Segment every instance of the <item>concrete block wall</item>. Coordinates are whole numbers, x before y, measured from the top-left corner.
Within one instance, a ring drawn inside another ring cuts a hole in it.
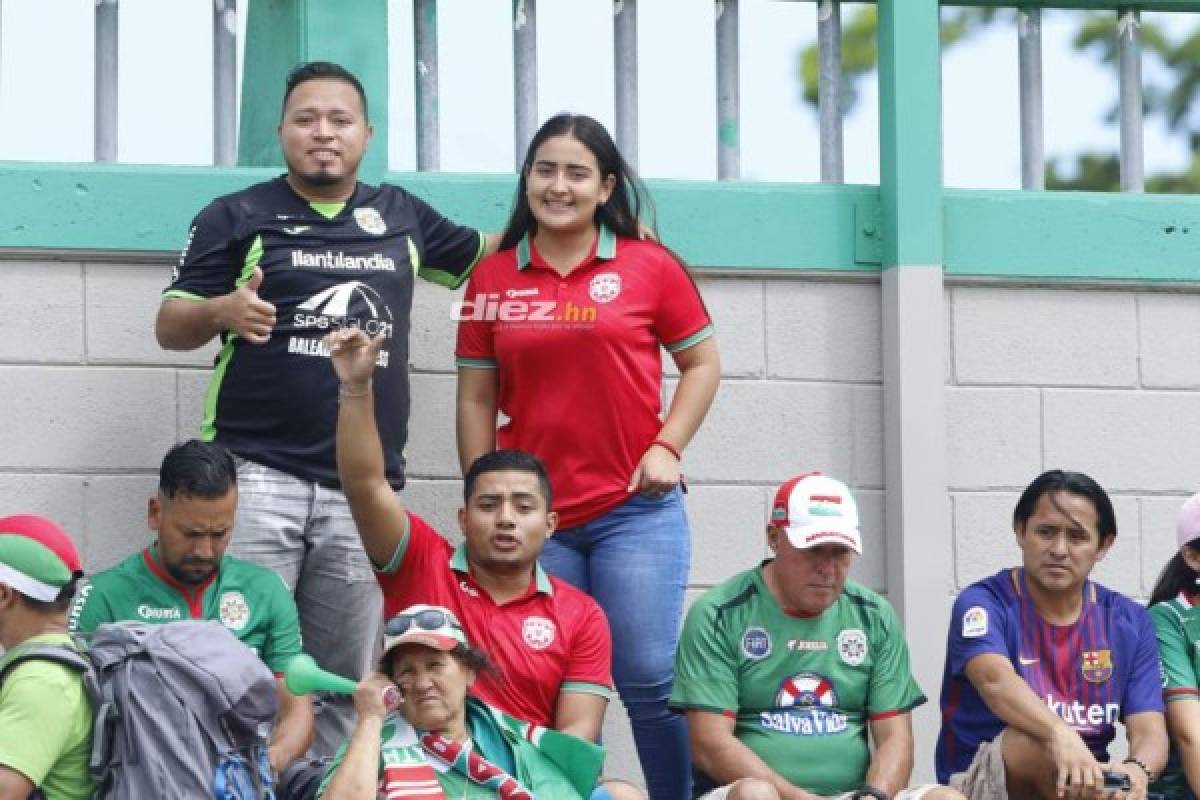
[[[955,585],[959,587],[1016,561],[1008,518],[1020,488],[1041,469],[1059,466],[1088,471],[1114,494],[1120,526],[1118,544],[1099,570],[1100,581],[1143,599],[1173,548],[1173,520],[1178,504],[1200,484],[1200,366],[1191,345],[1200,317],[1194,293],[952,284],[946,291],[948,494],[955,534]],[[33,512],[53,517],[79,538],[89,570],[104,569],[147,541],[145,507],[162,454],[171,443],[196,434],[214,348],[186,354],[161,352],[153,341],[152,326],[160,292],[171,265],[0,258],[0,442],[0,513]],[[717,325],[725,379],[709,419],[685,455],[694,538],[689,600],[734,572],[754,565],[765,555],[763,529],[773,488],[796,471],[820,468],[851,483],[860,502],[867,551],[854,567],[855,578],[886,592],[883,528],[883,422],[879,284],[875,281],[794,274],[777,277],[706,275],[699,280]],[[453,325],[448,312],[454,295],[431,285],[421,285],[414,301],[412,334],[413,410],[408,501],[453,538],[461,499],[453,437]],[[636,760],[620,708],[613,707],[606,730],[611,775],[638,778]],[[913,636],[940,644],[941,632],[913,631]]]
[[[31,512],[51,516],[79,538],[89,571],[105,569],[148,541],[144,512],[162,454],[173,442],[196,435],[215,346],[184,355],[158,349],[152,331],[160,291],[169,279],[170,263],[132,264],[107,261],[0,260],[0,385],[4,386],[0,430],[0,513]],[[690,598],[739,570],[755,565],[766,553],[763,528],[773,487],[797,471],[821,468],[850,482],[859,492],[868,544],[854,574],[872,587],[884,589],[879,306],[878,283],[705,276],[700,281],[717,325],[726,379],[707,425],[688,451],[689,511],[694,533]],[[448,310],[455,295],[423,283],[414,297],[411,357],[413,395],[408,502],[455,538],[455,513],[461,502],[452,419],[454,326]],[[610,775],[640,778],[623,713],[617,705],[609,715]]]
[[[1119,528],[1117,542],[1097,571],[1097,580],[1141,600],[1148,597],[1159,571],[1174,551],[1175,514],[1184,499],[1200,488],[1200,364],[1193,352],[1200,321],[1196,292],[956,285],[948,289],[948,468],[956,551],[956,584],[959,588],[1014,561],[1016,549],[1011,530],[1011,512],[1021,488],[1042,469],[1075,469],[1092,475],[1113,497]]]

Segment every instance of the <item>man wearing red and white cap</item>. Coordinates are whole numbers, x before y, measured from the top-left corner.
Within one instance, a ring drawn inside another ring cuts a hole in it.
[[[6,651],[0,659],[0,800],[24,800],[37,790],[48,800],[85,800],[93,792],[87,769],[91,742],[92,711],[79,673],[65,666],[36,658],[15,663],[25,649],[37,643],[72,647],[65,616],[83,567],[70,537],[52,522],[29,514],[0,518],[0,646]]]
[[[775,557],[718,585],[699,598],[687,614],[678,652],[671,705],[687,714],[695,773],[695,796],[713,800],[811,800],[819,797],[946,800],[962,796],[937,785],[906,788],[914,760],[910,710],[927,700],[911,675],[907,645],[895,612],[880,595],[846,578],[849,565],[863,551],[856,504],[846,484],[818,473],[805,473],[786,482],[776,492],[766,537]],[[875,746],[868,749],[867,731]]]

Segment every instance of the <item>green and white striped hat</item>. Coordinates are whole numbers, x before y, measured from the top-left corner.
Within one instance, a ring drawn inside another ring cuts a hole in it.
[[[71,538],[58,526],[49,520],[33,515],[15,515],[0,519],[0,583],[6,584],[27,597],[44,602],[53,602],[74,576],[83,574],[81,560]]]

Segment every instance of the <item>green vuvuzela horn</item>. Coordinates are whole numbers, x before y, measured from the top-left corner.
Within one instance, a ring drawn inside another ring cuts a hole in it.
[[[288,662],[284,672],[285,685],[292,694],[301,695],[316,691],[324,691],[339,694],[352,695],[357,685],[353,680],[322,670],[311,656],[300,652]]]
[[[285,684],[289,692],[295,695],[301,695],[316,691],[323,691],[337,694],[352,695],[357,687],[353,680],[322,670],[310,655],[302,653],[293,657],[288,663],[284,671]],[[402,695],[397,687],[390,685],[382,690],[383,703],[389,711],[394,710],[402,704]]]

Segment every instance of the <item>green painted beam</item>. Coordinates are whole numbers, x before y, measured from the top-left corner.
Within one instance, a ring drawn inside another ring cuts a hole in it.
[[[281,169],[263,169],[163,166],[134,166],[121,164],[0,162],[0,195],[5,197],[6,212],[0,216],[0,248],[65,250],[101,250],[153,252],[177,250],[182,246],[191,218],[213,198],[279,174]]]
[[[1200,196],[1094,193],[946,190],[946,271],[948,275],[1010,278],[1106,280],[1161,282],[1200,282]]]
[[[941,265],[942,219],[940,48],[937,0],[898,0],[880,4],[878,37],[879,61],[881,197],[884,238],[883,260],[885,268],[905,265],[934,266]]]
[[[387,0],[255,0],[248,8],[240,119],[239,164],[243,166],[283,166],[277,136],[286,76],[293,67],[312,60],[326,60],[339,63],[357,76],[367,92],[369,116],[375,129],[375,142],[388,142]],[[368,150],[360,169],[365,180],[378,181],[386,171],[387,146],[377,146]]]
[[[1143,11],[1187,12],[1200,12],[1200,0],[940,0],[940,5],[955,7],[1016,8],[1115,11],[1133,9]],[[817,2],[820,0],[789,0],[793,2]],[[856,2],[875,2],[875,0],[852,0]]]
[[[1030,8],[1109,11],[1128,10],[1178,12],[1193,12],[1200,11],[1200,0],[942,0],[942,5],[951,6],[973,7]]]
[[[268,169],[0,162],[0,192],[9,208],[20,211],[0,216],[0,249],[170,252],[181,246],[192,217],[213,198],[279,174],[279,169]],[[879,262],[878,248],[872,241],[878,216],[878,190],[873,187],[753,183],[716,184],[707,182],[650,181],[658,210],[662,239],[695,266],[756,269],[876,270]],[[452,218],[486,230],[499,230],[506,221],[516,184],[512,175],[457,175],[441,173],[392,173],[386,179],[406,187]],[[859,233],[856,219],[871,231]]]
[[[1200,196],[979,190],[945,190],[944,262],[947,275],[1039,280],[1121,280],[1155,282],[1200,282]],[[696,267],[742,270],[878,271],[882,256],[879,189],[866,186],[650,181],[664,241]],[[0,191],[10,212],[0,215],[0,251],[108,251],[162,255],[179,249],[193,215],[213,198],[279,174],[273,169],[0,162]],[[387,179],[405,186],[453,218],[491,231],[504,225],[515,186],[512,176],[432,173],[392,173]]]

